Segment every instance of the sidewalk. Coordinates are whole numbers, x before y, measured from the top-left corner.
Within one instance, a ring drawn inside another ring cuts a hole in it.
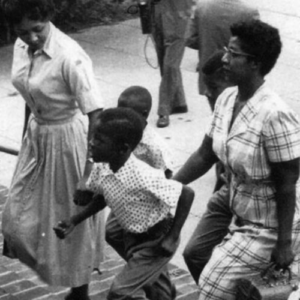
[[[93,60],[95,72],[101,90],[106,102],[107,107],[115,106],[119,95],[125,88],[131,85],[141,85],[149,89],[153,97],[153,106],[149,121],[150,125],[155,126],[160,78],[159,70],[151,68],[145,58],[145,51],[148,60],[153,66],[157,66],[156,56],[151,40],[146,41],[147,37],[141,33],[139,18],[118,24],[92,28],[70,35],[80,43]],[[270,85],[300,114],[300,30],[300,7],[299,0],[251,0],[260,7],[261,19],[279,28],[284,46],[282,53],[276,66],[267,79]],[[206,130],[210,117],[210,111],[207,101],[202,97],[198,95],[197,84],[197,75],[195,71],[198,58],[196,51],[187,48],[182,64],[182,71],[185,90],[189,108],[189,113],[171,116],[171,124],[168,128],[157,129],[173,149],[175,154],[177,169],[181,166],[193,151],[198,148]],[[23,124],[24,106],[23,100],[15,91],[10,82],[10,70],[12,55],[12,45],[0,48],[1,65],[0,72],[0,110],[1,116],[0,125],[0,145],[19,148],[20,144]],[[0,265],[0,300],[5,299],[22,299],[26,300],[41,299],[62,299],[66,289],[50,289],[39,281],[33,273],[20,263],[2,258]],[[214,169],[207,174],[190,185],[196,190],[196,197],[191,212],[183,229],[182,240],[179,249],[172,262],[173,266],[176,270],[172,273],[183,295],[189,292],[195,296],[196,289],[186,271],[187,270],[181,255],[184,247],[203,212],[214,185]],[[100,276],[96,274],[91,288],[93,299],[104,299],[103,289],[107,291],[109,283],[114,275],[123,263],[110,248],[107,248],[107,260],[103,266],[104,274]],[[9,186],[16,161],[16,157],[0,152],[0,186]],[[185,299],[193,299],[191,295]],[[11,296],[19,294],[17,298]],[[100,277],[103,279],[99,285]],[[5,290],[6,294],[1,294]]]

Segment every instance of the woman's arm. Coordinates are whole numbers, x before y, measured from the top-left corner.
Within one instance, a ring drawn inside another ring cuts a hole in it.
[[[28,105],[26,103],[25,106],[25,113],[24,124],[22,137],[23,139],[26,132],[29,118],[31,111]]]
[[[92,138],[93,132],[95,125],[96,122],[99,115],[102,111],[103,110],[102,108],[93,111],[87,114],[88,116],[89,121],[88,130],[88,145]],[[88,146],[87,160],[89,157],[90,159],[90,150]]]
[[[187,218],[193,202],[194,198],[194,191],[190,188],[186,186],[183,186],[182,192],[179,199],[176,210],[174,218],[173,224],[169,232],[166,236],[162,243],[162,248],[166,255],[170,255],[175,252],[180,234],[182,228]]]
[[[277,205],[277,213],[279,226],[278,229],[278,239],[272,254],[271,260],[275,262],[278,267],[285,269],[291,264],[294,258],[294,254],[291,249],[292,239],[292,229],[295,210],[296,194],[296,183],[299,177],[299,167],[300,159],[298,158],[291,161],[276,163],[271,163],[272,178],[273,178],[275,182],[276,192],[275,196]]]
[[[77,186],[77,189],[80,190],[86,190],[86,186],[85,185],[88,178],[92,170],[93,163],[94,162],[90,161],[91,156],[89,142],[91,141],[94,127],[98,116],[101,113],[102,109],[99,109],[88,113],[89,124],[88,126],[87,145],[88,148],[87,153],[87,157],[85,166],[84,171],[83,177],[82,178],[79,182]]]
[[[192,154],[180,170],[176,173],[172,179],[176,180],[184,184],[187,184],[197,179],[202,176],[218,161],[218,157],[215,154],[213,150],[212,145],[213,140],[207,135],[205,135],[202,144],[198,150]]]

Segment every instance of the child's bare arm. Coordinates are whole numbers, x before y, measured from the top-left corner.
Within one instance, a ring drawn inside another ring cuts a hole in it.
[[[58,238],[64,239],[67,235],[69,235],[78,224],[95,214],[106,207],[106,203],[104,198],[103,195],[95,195],[90,203],[79,213],[71,217],[69,220],[59,221],[56,227],[53,228]]]
[[[166,255],[174,253],[175,250],[177,246],[177,242],[179,238],[181,230],[187,218],[193,202],[194,198],[194,192],[190,187],[184,186],[183,187],[182,192],[178,202],[172,227],[166,237],[162,243],[162,247],[163,249],[166,253]]]
[[[73,200],[76,205],[81,206],[85,206],[89,204],[92,200],[94,196],[94,193],[92,191],[86,190],[81,190],[77,189],[74,194],[74,198]]]

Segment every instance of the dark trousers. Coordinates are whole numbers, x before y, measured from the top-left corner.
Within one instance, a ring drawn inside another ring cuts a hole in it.
[[[198,284],[199,278],[204,268],[211,256],[214,247],[222,242],[223,238],[227,235],[229,226],[232,219],[232,214],[229,205],[229,192],[227,186],[223,184],[223,187],[212,196],[207,205],[207,208],[185,248],[183,255],[190,272],[196,283]]]
[[[159,89],[159,98],[158,115],[169,115],[174,107],[186,106],[186,101],[180,67],[184,55],[185,45],[184,33],[187,24],[187,20],[178,18],[177,19],[166,16],[166,12],[158,5],[156,8],[155,19],[153,31],[153,35],[161,76],[161,81]]]
[[[133,234],[124,231],[118,223],[114,215],[111,212],[107,220],[106,231],[106,241],[125,259],[127,263],[121,271],[115,278],[112,285],[107,299],[112,300],[130,299],[141,300],[149,299],[154,300],[170,300],[174,298],[171,281],[168,272],[167,265],[173,255],[169,256],[162,255],[160,251],[160,245],[170,227],[169,220],[163,221],[150,233],[140,234]]]

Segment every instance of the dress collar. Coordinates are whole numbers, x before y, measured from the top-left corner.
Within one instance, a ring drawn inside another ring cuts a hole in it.
[[[33,56],[39,55],[43,53],[44,53],[51,58],[54,56],[54,39],[52,38],[54,34],[56,28],[50,21],[50,26],[48,36],[46,40],[42,49],[36,51]],[[27,51],[30,56],[32,56],[33,55],[29,53],[29,46],[19,38],[18,37],[18,42],[21,48],[22,48]]]

